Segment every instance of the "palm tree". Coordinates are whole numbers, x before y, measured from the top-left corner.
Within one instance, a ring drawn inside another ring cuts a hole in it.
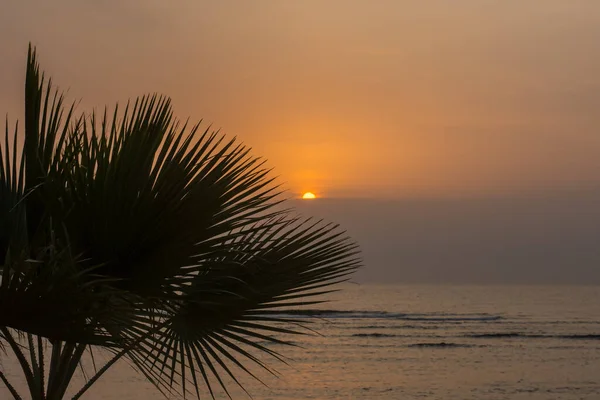
[[[253,157],[247,147],[216,132],[178,123],[173,117],[169,99],[158,95],[141,97],[121,111],[75,116],[73,106],[65,108],[63,97],[41,74],[34,49],[29,49],[26,74],[24,142],[19,140],[18,127],[6,129],[0,152],[0,352],[12,352],[24,374],[28,392],[34,400],[62,400],[81,361],[99,351],[109,352],[111,359],[103,366],[95,368],[73,398],[77,399],[120,358],[126,359],[164,394],[191,394],[227,392],[227,379],[242,386],[237,377],[240,370],[258,379],[253,369],[273,371],[261,354],[276,360],[284,360],[269,344],[291,344],[284,334],[306,333],[307,326],[281,313],[287,309],[321,302],[331,285],[345,280],[360,264],[357,247],[336,225],[294,217],[280,200],[280,192],[261,159]],[[1,368],[0,378],[16,400],[22,397]]]

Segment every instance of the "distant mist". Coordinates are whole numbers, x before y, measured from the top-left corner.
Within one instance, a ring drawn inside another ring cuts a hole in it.
[[[383,200],[361,199],[321,199],[314,201],[293,201],[302,215],[311,215],[340,223],[359,243],[363,251],[365,266],[355,277],[356,282],[488,283],[529,283],[600,284],[600,192],[568,193],[525,198],[507,198],[455,200]]]

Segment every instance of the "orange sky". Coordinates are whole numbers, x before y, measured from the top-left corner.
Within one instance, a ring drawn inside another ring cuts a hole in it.
[[[161,0],[107,0],[92,2],[78,0],[28,1],[4,3],[0,17],[0,111],[7,111],[12,119],[21,117],[23,70],[28,40],[37,45],[43,66],[72,99],[83,99],[79,108],[88,109],[149,92],[158,91],[172,96],[177,116],[204,120],[251,145],[257,155],[265,156],[292,193],[310,190],[320,195],[385,197],[502,195],[516,192],[597,186],[600,181],[600,2],[593,0],[501,0],[420,1],[385,0],[219,1],[181,0],[175,3]]]

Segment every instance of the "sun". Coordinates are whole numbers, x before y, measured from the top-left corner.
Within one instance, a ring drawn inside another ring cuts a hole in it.
[[[316,195],[314,193],[310,192],[306,192],[302,195],[302,199],[316,199]]]

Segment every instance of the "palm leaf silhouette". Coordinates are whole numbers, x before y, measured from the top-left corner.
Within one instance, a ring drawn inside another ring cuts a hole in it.
[[[237,374],[242,371],[259,380],[254,368],[276,373],[260,354],[286,362],[269,344],[290,344],[285,335],[307,333],[305,324],[282,315],[286,309],[321,302],[331,285],[345,280],[360,264],[357,247],[336,225],[298,218],[280,202],[281,194],[263,160],[252,156],[248,147],[215,131],[177,122],[173,117],[169,99],[158,95],[146,96],[109,113],[74,116],[74,107],[65,108],[63,97],[46,82],[38,66],[35,50],[30,47],[27,67],[25,131],[24,143],[20,146],[18,130],[6,128],[0,151],[0,341],[3,350],[12,349],[23,369],[32,399],[63,399],[72,377],[86,350],[101,348],[113,353],[113,358],[90,377],[74,398],[81,396],[115,362],[124,356],[163,393],[200,394],[205,387],[213,398],[219,390],[228,394],[227,379],[244,388]],[[15,398],[19,395],[0,369],[0,376]]]

